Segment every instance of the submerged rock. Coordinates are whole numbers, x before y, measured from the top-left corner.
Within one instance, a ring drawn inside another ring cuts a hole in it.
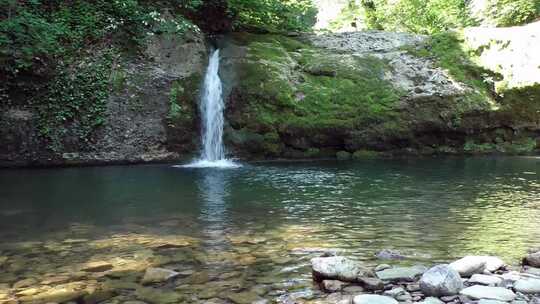
[[[425,272],[428,269],[424,266],[418,265],[411,267],[400,267],[392,268],[377,272],[376,274],[378,278],[384,281],[413,281]]]
[[[345,257],[337,256],[331,257],[320,257],[311,259],[314,280],[319,282],[325,279],[335,279],[348,282],[356,282],[359,277],[370,277],[374,275],[370,270],[359,262],[351,260]]]
[[[430,296],[447,296],[454,295],[458,294],[461,289],[463,289],[463,284],[460,276],[458,272],[452,268],[447,265],[438,265],[428,270],[428,271],[423,274],[420,280],[419,284],[422,291],[425,295]]]
[[[164,282],[177,276],[180,275],[179,273],[168,269],[162,268],[148,268],[145,273],[144,276],[141,281],[142,284],[159,283]]]
[[[22,288],[29,287],[33,285],[38,283],[36,279],[34,278],[29,278],[27,279],[21,280],[13,284],[13,288],[16,289]]]
[[[392,298],[387,296],[373,295],[358,295],[353,298],[353,304],[399,304],[397,303],[399,302]]]
[[[81,298],[87,294],[86,288],[86,284],[79,282],[70,283],[56,286],[50,289],[40,293],[34,295],[22,297],[18,299],[22,302],[30,302],[34,304],[43,303],[49,303],[54,302],[59,303],[71,301]]]
[[[405,255],[404,257],[399,251],[387,249],[385,249],[376,254],[376,257],[380,259],[397,260],[405,259]]]
[[[155,288],[147,287],[137,288],[135,295],[140,299],[147,302],[156,304],[160,304],[177,303],[182,301],[184,297],[180,294],[175,292],[163,290]]]
[[[487,299],[503,301],[508,302],[513,300],[517,297],[511,290],[500,287],[491,287],[476,285],[463,289],[459,294],[478,300],[483,299]]]
[[[113,265],[107,262],[103,261],[99,261],[95,262],[90,262],[85,264],[81,269],[82,271],[89,272],[101,272],[109,270],[113,268]]]
[[[322,282],[322,286],[324,290],[331,293],[334,292],[340,291],[344,287],[345,283],[338,280],[325,280]]]

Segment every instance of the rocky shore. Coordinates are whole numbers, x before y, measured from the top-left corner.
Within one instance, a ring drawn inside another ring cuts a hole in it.
[[[365,266],[361,263],[342,256],[323,256],[312,259],[313,278],[320,288],[327,293],[326,299],[319,303],[356,304],[383,304],[416,303],[432,304],[459,303],[497,304],[508,303],[518,304],[533,303],[540,303],[540,255],[540,251],[531,253],[523,259],[523,266],[517,267],[508,266],[504,261],[497,257],[491,256],[467,256],[447,264],[441,264],[428,268],[422,265],[418,265],[407,267],[395,267],[385,264],[381,264],[372,269]],[[390,258],[399,258],[399,255],[387,252],[382,254]]]

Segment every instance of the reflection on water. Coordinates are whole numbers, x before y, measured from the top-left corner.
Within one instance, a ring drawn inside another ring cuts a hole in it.
[[[48,256],[57,244],[73,264],[95,259],[128,259],[122,262],[135,268],[158,264],[196,272],[176,283],[189,286],[184,293],[196,298],[196,285],[225,283],[211,288],[235,290],[234,286],[245,288],[262,284],[291,282],[310,291],[308,259],[327,250],[353,255],[371,264],[377,263],[373,253],[386,248],[396,249],[410,257],[403,263],[447,261],[465,254],[479,253],[500,255],[510,262],[517,262],[527,249],[540,245],[540,158],[452,158],[446,159],[389,160],[354,162],[323,162],[254,164],[233,170],[175,168],[167,166],[151,166],[33,170],[0,170],[0,261],[4,255],[21,263]],[[9,281],[21,275],[12,264],[0,264],[4,271],[0,281]],[[30,241],[38,242],[37,248],[9,249],[13,243]],[[85,239],[80,243],[64,242],[72,239]],[[25,257],[24,250],[31,250],[32,258]],[[67,258],[58,258],[56,263],[66,263]],[[51,267],[60,267],[52,262]]]

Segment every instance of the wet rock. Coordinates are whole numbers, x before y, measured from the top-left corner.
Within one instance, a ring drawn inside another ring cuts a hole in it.
[[[248,292],[231,293],[227,294],[227,298],[231,301],[236,304],[250,304],[257,301],[261,300],[261,299],[256,293],[251,291],[246,291]]]
[[[520,292],[526,294],[540,294],[540,279],[521,279],[523,280],[519,280],[514,283],[514,289],[518,292]]]
[[[469,277],[474,274],[483,273],[485,269],[490,272],[493,272],[505,266],[505,263],[500,258],[492,256],[467,256],[450,264],[450,266],[460,273],[460,275],[465,277]]]
[[[405,255],[404,257],[399,251],[387,249],[385,249],[376,254],[376,257],[380,259],[394,260],[398,260],[405,259]]]
[[[399,267],[388,269],[381,271],[377,272],[376,274],[378,278],[384,281],[414,281],[418,277],[422,275],[427,269],[427,268],[423,266],[418,265],[411,267]]]
[[[487,275],[479,274],[475,274],[467,281],[472,284],[476,284],[492,286],[497,286],[502,283],[503,279],[499,277]]]
[[[55,286],[55,287],[40,293],[31,296],[27,296],[19,298],[20,302],[31,302],[35,304],[40,303],[49,303],[54,302],[59,303],[66,302],[78,299],[87,294],[86,287],[85,283],[77,282],[61,285]]]
[[[477,300],[484,299],[489,299],[493,300],[506,301],[506,302],[514,300],[516,296],[511,290],[500,287],[492,287],[477,285],[475,285],[461,290],[460,294]]]
[[[381,279],[376,278],[364,277],[360,277],[358,280],[366,290],[373,291],[383,290],[385,286]]]
[[[82,271],[89,272],[101,272],[109,270],[113,268],[113,265],[107,262],[103,261],[98,261],[94,262],[91,262],[84,264],[81,268]]]
[[[38,283],[38,281],[34,278],[30,278],[22,280],[21,280],[13,284],[13,288],[16,289],[22,288],[29,287]]]
[[[95,288],[87,289],[88,294],[84,296],[82,300],[84,304],[94,304],[103,302],[115,296],[115,292],[112,290],[107,288],[103,288],[99,287],[101,288]]]
[[[424,304],[444,304],[444,302],[439,299],[435,297],[428,297],[423,301],[419,303]]]
[[[141,283],[147,285],[145,284],[158,283],[165,282],[179,275],[179,273],[168,269],[162,268],[147,268],[145,273],[141,281]]]
[[[445,265],[438,265],[433,267],[423,274],[419,282],[420,288],[425,295],[430,296],[447,296],[454,295],[458,294],[461,289],[463,289],[463,284],[460,276],[458,272],[449,266],[444,264]]]
[[[394,298],[396,298],[402,295],[407,294],[408,294],[402,287],[399,287],[384,291],[383,295],[388,296]]]
[[[341,291],[345,284],[346,283],[336,280],[323,280],[321,285],[324,291],[331,293],[339,291]]]
[[[135,294],[139,299],[150,303],[159,304],[177,303],[182,301],[184,297],[180,294],[175,292],[163,290],[155,288],[147,287],[141,287],[136,290]]]
[[[540,251],[537,252],[533,253],[532,253],[526,256],[523,261],[524,264],[527,265],[534,267],[540,267]]]
[[[390,297],[377,295],[358,295],[353,298],[353,304],[398,304],[398,301]]]
[[[496,300],[482,299],[479,302],[478,300],[478,304],[506,304],[507,302],[500,301]],[[518,304],[519,303],[513,302],[511,303],[516,304]]]
[[[314,280],[319,282],[325,279],[335,279],[348,282],[356,282],[359,277],[369,277],[373,276],[372,272],[367,268],[365,267],[359,262],[351,260],[345,257],[337,256],[331,257],[320,257],[311,259]]]
[[[384,270],[391,268],[393,268],[390,265],[386,264],[381,264],[377,265],[374,269],[375,273],[376,272]]]
[[[343,292],[345,293],[352,294],[358,294],[364,292],[365,289],[363,287],[355,285],[351,285],[353,286],[347,286],[343,288]]]

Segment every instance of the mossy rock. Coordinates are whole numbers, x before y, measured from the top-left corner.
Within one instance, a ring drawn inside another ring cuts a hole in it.
[[[340,151],[336,153],[336,158],[339,160],[350,160],[352,158],[352,154],[350,152],[344,151]]]

